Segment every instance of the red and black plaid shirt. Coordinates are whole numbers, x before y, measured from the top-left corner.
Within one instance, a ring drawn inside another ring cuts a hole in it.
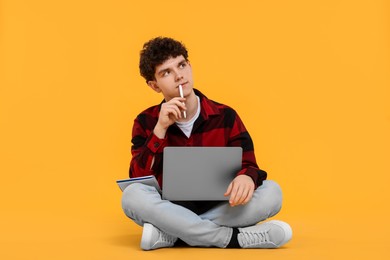
[[[130,177],[138,177],[150,175],[155,175],[162,188],[162,179],[163,149],[167,146],[198,146],[221,147],[230,146],[243,148],[242,170],[237,173],[237,175],[245,174],[251,177],[254,181],[256,188],[266,179],[267,173],[259,168],[255,159],[253,143],[250,136],[238,115],[233,109],[225,105],[210,100],[199,91],[194,89],[195,93],[200,99],[201,109],[200,114],[194,124],[190,138],[187,137],[175,123],[168,128],[165,139],[160,139],[154,135],[153,130],[158,120],[161,104],[149,108],[138,115],[134,122],[132,137],[132,157],[129,173]],[[153,158],[154,162],[151,169]]]

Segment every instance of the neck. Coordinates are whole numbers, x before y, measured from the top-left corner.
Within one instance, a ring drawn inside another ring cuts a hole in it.
[[[185,104],[187,109],[186,112],[186,118],[182,118],[179,120],[177,121],[181,122],[185,122],[188,121],[196,114],[198,103],[197,98],[193,90],[192,90],[191,94],[186,97],[186,100]]]

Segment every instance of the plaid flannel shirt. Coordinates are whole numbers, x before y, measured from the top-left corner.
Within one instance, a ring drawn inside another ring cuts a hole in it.
[[[200,114],[194,124],[190,138],[187,137],[175,123],[168,128],[165,139],[160,139],[152,132],[158,120],[161,104],[149,108],[138,115],[134,122],[132,136],[132,145],[131,149],[132,157],[130,164],[129,177],[138,177],[150,175],[155,175],[161,187],[163,179],[162,169],[163,159],[163,149],[167,146],[198,146],[221,147],[230,146],[243,148],[242,168],[236,175],[246,174],[253,179],[256,189],[267,177],[267,173],[259,168],[256,162],[252,140],[243,123],[236,112],[231,108],[225,105],[210,100],[199,91],[194,89],[195,93],[200,99],[201,109]]]

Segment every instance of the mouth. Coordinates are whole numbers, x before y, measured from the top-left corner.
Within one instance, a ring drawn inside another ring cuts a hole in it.
[[[189,82],[186,82],[182,83],[178,85],[177,86],[178,89],[181,84],[183,88],[184,86],[185,88],[185,85]]]

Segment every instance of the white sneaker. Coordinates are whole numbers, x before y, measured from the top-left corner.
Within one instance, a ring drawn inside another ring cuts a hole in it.
[[[141,248],[144,250],[149,250],[166,247],[173,247],[175,243],[178,239],[174,237],[170,235],[169,235],[155,227],[151,224],[147,223],[145,223],[143,227],[143,231],[141,241]]]
[[[281,246],[288,242],[292,237],[292,230],[290,226],[286,223],[281,221],[273,220],[268,222],[244,228],[239,228],[238,241],[242,248],[276,248]]]

